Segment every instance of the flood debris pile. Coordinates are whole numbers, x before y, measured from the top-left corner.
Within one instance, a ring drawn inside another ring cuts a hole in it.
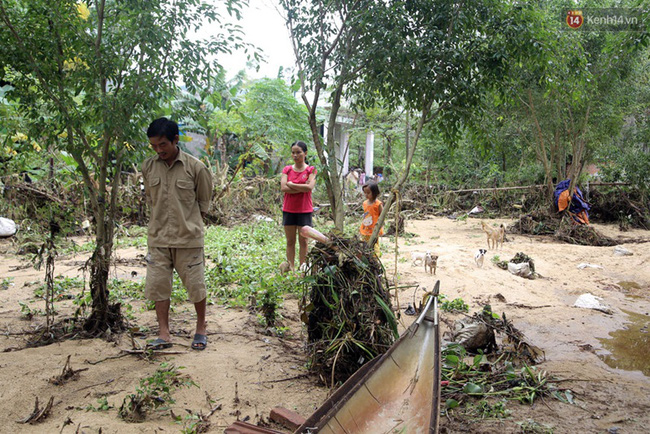
[[[331,386],[344,381],[364,364],[386,351],[393,343],[397,336],[397,324],[391,306],[383,267],[365,242],[328,235],[333,242],[327,244],[317,243],[310,252],[308,260],[309,266],[305,280],[309,303],[303,302],[303,319],[308,329],[308,348],[311,358],[311,370],[318,375],[323,383]]]
[[[619,188],[607,189],[592,189],[590,193],[591,215],[599,220],[605,222],[618,222],[620,231],[626,231],[632,228],[637,228],[650,230],[650,198],[639,189],[634,188],[630,189],[623,189]]]
[[[500,316],[492,312],[491,307],[487,304],[482,311],[457,321],[453,324],[450,336],[452,342],[445,345],[442,351],[442,384],[441,395],[446,404],[447,415],[474,418],[478,415],[499,418],[508,417],[507,402],[513,400],[531,405],[538,398],[548,396],[566,403],[573,403],[572,392],[559,386],[548,373],[533,366],[544,360],[544,352],[539,348],[529,343],[523,334],[506,317],[505,313]]]
[[[525,336],[506,317],[504,312],[501,317],[491,311],[491,305],[486,305],[481,311],[454,322],[450,337],[452,342],[463,347],[469,353],[481,353],[518,364],[535,364],[544,360],[544,354],[541,349],[527,342]]]
[[[547,214],[542,212],[532,212],[521,217],[515,222],[509,225],[508,228],[509,232],[521,234],[540,235],[554,235],[559,226],[559,219],[553,218]]]
[[[523,216],[508,227],[508,231],[512,233],[536,235],[551,235],[560,241],[572,244],[595,246],[612,246],[617,244],[616,241],[600,233],[590,225],[576,224],[568,215],[561,218],[556,217],[543,212],[535,212]]]
[[[572,244],[595,246],[613,246],[617,244],[617,242],[610,238],[600,233],[591,226],[587,225],[575,225],[570,218],[565,217],[561,220],[558,228],[555,234],[556,239]]]

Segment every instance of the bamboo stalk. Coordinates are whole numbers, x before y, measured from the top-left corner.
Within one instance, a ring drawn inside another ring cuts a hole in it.
[[[526,186],[505,187],[493,188],[483,188],[467,189],[448,191],[444,191],[444,193],[454,193],[475,192],[498,191],[521,190],[525,189],[542,188],[547,187],[544,185],[530,185]]]

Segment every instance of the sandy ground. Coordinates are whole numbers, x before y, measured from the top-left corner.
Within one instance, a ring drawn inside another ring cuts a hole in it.
[[[194,319],[188,304],[172,312],[173,350],[179,354],[159,355],[150,360],[131,355],[114,358],[132,346],[128,335],[117,336],[114,343],[101,340],[71,340],[43,347],[25,349],[26,332],[45,322],[38,314],[31,321],[22,319],[19,300],[33,300],[34,282],[43,280],[43,272],[28,268],[17,269],[25,258],[11,255],[12,242],[0,239],[0,278],[14,277],[8,289],[0,291],[0,377],[0,432],[81,433],[179,432],[191,422],[188,411],[205,414],[219,405],[210,418],[210,432],[221,432],[236,419],[267,420],[270,408],[280,405],[307,416],[327,397],[328,391],[305,375],[304,335],[300,325],[296,299],[287,299],[283,311],[289,335],[282,339],[265,335],[250,312],[216,306],[209,307],[209,345],[203,353],[189,349]],[[650,310],[650,243],[624,244],[633,256],[614,256],[614,247],[587,247],[556,243],[548,238],[508,235],[508,240],[499,251],[489,251],[482,269],[474,264],[474,251],[487,245],[478,220],[453,221],[444,217],[408,222],[406,230],[416,236],[399,240],[396,281],[402,286],[419,285],[418,289],[408,288],[399,293],[401,309],[440,279],[442,292],[450,300],[461,296],[473,313],[489,302],[495,312],[505,313],[532,343],[545,350],[546,360],[538,366],[558,378],[575,393],[575,406],[548,399],[528,407],[512,401],[507,407],[513,412],[507,420],[460,422],[452,416],[442,420],[441,432],[521,432],[522,423],[533,421],[558,433],[646,433],[650,424],[650,378],[641,372],[612,368],[602,361],[608,352],[603,343],[610,333],[625,328],[635,312],[647,328]],[[126,395],[134,392],[140,379],[151,375],[163,360],[174,363],[199,386],[174,391],[173,413],[186,421],[174,422],[168,410],[153,413],[144,423],[130,424],[119,419],[116,412]],[[498,268],[489,261],[495,255],[507,260],[520,251],[535,259],[536,270],[544,277],[528,281]],[[144,269],[137,257],[144,251],[132,248],[117,252],[125,262],[114,270],[116,277],[143,278]],[[15,422],[31,413],[37,396],[42,406],[52,395],[55,401],[49,418],[37,425],[22,425]],[[439,256],[436,277],[411,264],[410,253],[428,250]],[[612,315],[593,310],[571,307],[576,298],[585,292],[598,296],[614,311]],[[155,313],[141,310],[141,302],[129,301],[134,305],[135,322],[150,338],[155,336]],[[84,256],[58,258],[55,275],[78,276]],[[60,372],[69,354],[73,369],[88,369],[79,373],[78,378],[58,387],[47,381]],[[608,236],[650,239],[647,231],[632,231],[621,234],[614,226],[595,226]],[[390,277],[395,269],[394,245],[382,238],[383,262]],[[632,343],[649,360],[650,352],[647,336]],[[98,399],[105,397],[112,407],[106,411],[86,411],[88,405],[98,406]],[[61,316],[71,313],[70,301],[56,303]],[[604,267],[578,269],[580,262]],[[32,309],[44,308],[42,300],[29,304]],[[405,327],[413,318],[402,314]],[[626,361],[614,358],[613,367]]]

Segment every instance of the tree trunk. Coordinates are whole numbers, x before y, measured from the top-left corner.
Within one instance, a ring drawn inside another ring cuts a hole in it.
[[[432,104],[430,101],[422,111],[421,116],[418,122],[415,133],[412,145],[408,146],[410,132],[410,128],[407,128],[406,133],[407,152],[406,165],[404,171],[398,181],[394,184],[388,199],[385,204],[382,212],[379,217],[372,234],[368,241],[368,245],[373,248],[379,236],[379,232],[383,226],[386,217],[402,186],[408,178],[413,157],[422,131],[425,124],[432,119],[427,119],[429,115]],[[396,232],[395,237],[399,236],[399,216],[396,217]],[[409,123],[407,114],[407,124]],[[440,108],[437,109],[439,113]]]
[[[109,150],[110,138],[105,138],[103,149],[99,161],[99,170],[97,182],[98,186],[97,190],[91,191],[91,195],[96,194],[92,201],[94,205],[93,210],[95,219],[96,241],[96,246],[91,259],[90,288],[92,300],[92,310],[84,325],[84,329],[92,335],[98,335],[108,330],[119,331],[124,329],[123,318],[120,311],[121,303],[110,305],[109,300],[108,279],[113,245],[114,231],[120,182],[122,161],[122,154],[118,152],[115,157],[117,162],[112,168],[112,181],[109,189],[107,185],[109,166]],[[106,200],[108,192],[110,200]]]
[[[110,265],[110,258],[112,253],[113,241],[114,224],[112,219],[106,219],[103,224],[97,224],[96,247],[91,258],[90,287],[92,302],[92,311],[84,325],[84,329],[94,336],[102,333],[109,329],[116,331],[123,329],[123,320],[120,310],[121,304],[117,303],[112,305],[109,304],[109,298],[108,281]]]

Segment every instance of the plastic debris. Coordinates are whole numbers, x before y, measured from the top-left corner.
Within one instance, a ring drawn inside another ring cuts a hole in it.
[[[633,254],[632,252],[625,248],[621,246],[616,246],[614,250],[614,255],[617,256],[632,256]]]
[[[603,267],[599,265],[592,264],[586,263],[581,263],[576,267],[579,269],[592,268],[599,269],[603,269]]]
[[[0,217],[0,237],[9,237],[14,235],[17,231],[17,227],[16,223],[12,220],[4,217]]]
[[[613,313],[610,307],[600,301],[604,300],[601,297],[595,296],[589,293],[586,293],[579,296],[573,306],[575,307],[591,309],[597,310],[610,315]]]
[[[405,315],[413,316],[417,313],[413,306],[410,304],[409,304],[404,313],[405,313]]]

